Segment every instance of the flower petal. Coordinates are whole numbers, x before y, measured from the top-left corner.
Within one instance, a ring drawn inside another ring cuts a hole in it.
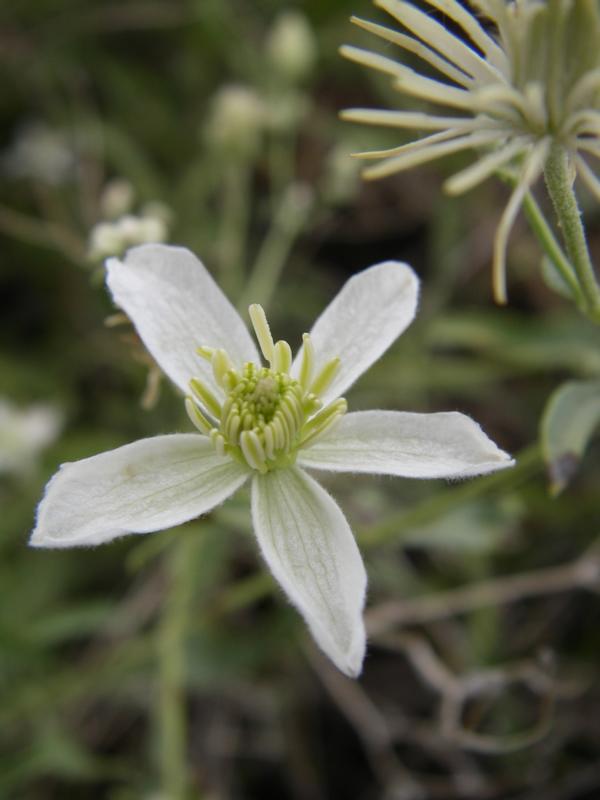
[[[318,318],[310,333],[315,355],[317,370],[335,356],[341,359],[340,368],[328,389],[321,395],[325,404],[341,395],[373,363],[380,357],[411,322],[416,312],[418,293],[418,279],[412,269],[404,263],[389,261],[371,267],[352,277]],[[298,375],[302,358],[302,346],[292,366],[292,374]]]
[[[49,483],[38,509],[37,523],[29,544],[38,547],[65,547],[100,544],[128,533],[146,533],[177,525],[203,514],[222,502],[243,484],[249,474],[238,463],[216,455],[209,440],[197,434],[175,434],[145,439],[77,462],[64,464]]]
[[[198,377],[215,387],[211,365],[196,354],[196,349],[203,345],[226,350],[238,368],[246,361],[259,361],[257,350],[243,321],[202,264],[193,253],[183,248],[157,244],[138,246],[128,251],[123,261],[113,258],[107,261],[107,282],[115,301],[131,318],[146,347],[162,369],[181,390],[188,394],[190,377]]]
[[[365,650],[365,634],[362,616],[366,589],[366,575],[360,554],[349,526],[337,504],[318,483],[298,468],[288,468],[255,476],[252,487],[252,511],[255,532],[264,558],[291,601],[304,617],[316,641],[342,672],[353,677],[360,673]]]
[[[385,474],[414,478],[461,478],[490,472],[510,466],[514,463],[507,454],[498,448],[472,419],[457,412],[447,412],[427,414],[377,410],[351,413],[344,416],[333,429],[299,452],[298,463],[305,467],[334,471]]]

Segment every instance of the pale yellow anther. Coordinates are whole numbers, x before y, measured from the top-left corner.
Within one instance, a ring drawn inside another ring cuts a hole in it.
[[[210,413],[214,415],[219,420],[221,416],[221,406],[217,399],[207,386],[203,382],[196,378],[192,378],[190,381],[190,387],[193,393],[200,401]]]
[[[238,436],[241,424],[241,419],[238,414],[234,414],[229,417],[228,422],[226,433],[228,438],[231,442],[237,443]]]
[[[274,352],[273,369],[277,372],[288,373],[292,363],[292,354],[290,346],[285,340],[278,340],[274,346]]]
[[[259,438],[253,431],[244,431],[240,437],[240,445],[243,454],[249,466],[262,472],[266,471],[266,462],[265,453]]]
[[[202,413],[191,397],[185,397],[185,407],[190,420],[199,431],[204,434],[209,435],[214,428]]]
[[[215,429],[213,429],[210,435],[211,441],[218,456],[225,456],[225,439],[222,434]]]
[[[218,349],[213,352],[211,361],[215,380],[220,387],[227,390],[229,389],[228,375],[234,368],[233,363],[224,349]]]
[[[194,425],[209,438],[217,454],[231,456],[264,475],[270,470],[284,467],[294,462],[296,451],[327,431],[346,410],[345,400],[339,398],[325,408],[317,395],[327,390],[338,373],[341,359],[333,358],[316,372],[314,348],[309,333],[303,336],[304,349],[300,361],[300,379],[291,377],[292,354],[289,344],[281,339],[274,344],[264,310],[259,304],[249,306],[249,312],[260,348],[269,366],[263,366],[247,362],[237,370],[224,348],[199,347],[198,354],[210,362],[216,385],[225,393],[222,402],[203,379],[194,378],[189,382],[193,397],[186,398],[186,409]]]
[[[249,306],[249,314],[262,354],[269,364],[272,364],[274,357],[274,344],[269,325],[264,310],[260,304],[253,304]]]
[[[209,347],[205,346],[201,346],[197,348],[196,353],[203,358],[208,361],[212,361],[213,355],[215,351],[214,348]]]
[[[267,425],[264,430],[263,437],[264,435],[264,442],[265,452],[268,459],[273,459],[275,456],[275,442],[272,425]]]
[[[347,401],[343,398],[339,398],[316,415],[304,426],[300,444],[304,447],[310,442],[330,429],[347,411]]]
[[[303,389],[308,389],[314,368],[314,347],[310,335],[306,333],[302,336],[303,342],[303,346],[299,377],[299,382]]]
[[[341,364],[340,358],[336,357],[325,364],[316,377],[310,388],[310,392],[318,396],[328,389],[339,371]]]

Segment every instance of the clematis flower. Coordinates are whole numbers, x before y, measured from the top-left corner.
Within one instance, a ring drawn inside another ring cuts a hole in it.
[[[498,226],[494,249],[494,288],[497,301],[506,302],[505,267],[507,239],[526,194],[543,171],[548,179],[552,156],[566,158],[573,170],[599,199],[600,181],[590,165],[589,158],[600,159],[600,7],[597,0],[470,0],[474,13],[457,0],[424,0],[428,11],[402,0],[374,0],[375,5],[387,12],[405,30],[401,31],[354,17],[354,24],[416,56],[428,67],[422,73],[394,59],[356,47],[342,47],[343,56],[391,76],[395,88],[404,95],[438,105],[443,112],[350,109],[342,113],[345,120],[428,133],[414,141],[389,150],[359,153],[357,157],[381,159],[363,172],[366,178],[380,178],[462,151],[474,149],[482,151],[475,163],[450,177],[445,184],[446,192],[455,195],[468,191],[501,169],[517,170],[517,182]],[[441,11],[453,25],[453,30],[435,19],[429,11]],[[491,22],[496,33],[488,32],[476,12]]]
[[[146,439],[64,466],[48,484],[30,544],[41,548],[97,545],[128,533],[146,533],[181,524],[215,508],[244,484],[250,481],[253,527],[264,559],[290,599],[304,617],[317,643],[342,671],[355,677],[360,671],[366,646],[362,615],[366,586],[366,573],[351,530],[339,506],[306,470],[385,474],[416,478],[464,477],[504,468],[513,463],[471,419],[458,413],[415,414],[390,411],[363,411],[346,414],[347,402],[341,396],[412,321],[417,307],[418,280],[409,266],[391,261],[376,265],[351,278],[318,319],[293,360],[289,343],[273,340],[263,309],[255,304],[248,309],[264,363],[244,323],[195,255],[184,249],[162,245],[144,245],[129,251],[124,261],[108,260],[108,285],[117,304],[130,316],[148,350],[186,398],[186,408],[199,433],[165,435]]]

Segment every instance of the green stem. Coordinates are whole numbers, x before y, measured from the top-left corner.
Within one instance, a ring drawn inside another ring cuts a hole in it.
[[[221,284],[227,295],[238,297],[243,281],[243,277],[250,209],[250,189],[251,169],[248,164],[232,162],[225,171],[223,178],[221,222],[218,240],[218,255],[221,274]]]
[[[571,265],[537,203],[530,192],[524,197],[523,208],[528,221],[542,248],[554,266],[571,293],[572,297],[580,304],[584,301],[579,283]]]
[[[267,310],[278,283],[281,273],[294,243],[307,221],[312,204],[308,188],[297,184],[291,184],[281,199],[269,230],[256,257],[249,280],[238,305],[239,310],[243,310],[251,303],[259,303]]]
[[[600,290],[594,272],[589,253],[580,211],[574,191],[567,150],[559,145],[554,145],[551,151],[545,167],[545,180],[562,232],[568,256],[576,274],[588,313],[594,319],[600,322]]]
[[[193,555],[197,536],[178,531],[167,554],[168,582],[163,610],[158,632],[159,679],[159,699],[158,714],[161,782],[163,795],[171,800],[185,800],[187,789],[185,695],[185,644],[188,616],[193,586]]]

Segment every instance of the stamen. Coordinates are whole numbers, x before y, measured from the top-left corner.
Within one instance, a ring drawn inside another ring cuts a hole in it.
[[[264,310],[260,304],[253,304],[249,306],[249,313],[258,342],[264,357],[269,364],[272,364],[274,357],[274,344],[269,325]]]
[[[209,361],[212,361],[212,358],[215,351],[214,349],[206,346],[201,346],[197,348],[196,353],[203,358]]]
[[[212,414],[219,419],[221,416],[221,405],[207,386],[200,380],[196,378],[192,378],[190,381],[190,387],[195,395],[207,409]]]
[[[185,398],[186,410],[196,428],[209,437],[217,454],[229,456],[261,473],[293,463],[297,449],[329,428],[346,410],[346,401],[340,398],[324,409],[318,395],[326,390],[338,374],[340,358],[330,359],[315,376],[315,357],[314,348],[309,334],[304,335],[299,380],[291,376],[292,354],[289,344],[283,340],[273,341],[264,310],[257,303],[248,308],[262,353],[270,366],[263,366],[247,361],[238,372],[226,351],[220,348],[200,347],[197,354],[210,361],[216,384],[225,394],[222,404],[202,378],[194,378],[189,382],[193,397]]]
[[[302,436],[299,444],[303,447],[329,430],[338,419],[346,413],[347,409],[347,401],[343,398],[338,398],[309,421],[304,427]]]
[[[213,372],[215,380],[220,387],[227,390],[229,388],[227,379],[228,373],[234,370],[234,366],[225,350],[220,349],[214,351],[211,359],[212,363]]]
[[[191,397],[185,397],[185,407],[191,421],[194,425],[201,433],[209,435],[213,429],[213,427],[207,418],[202,413]]]
[[[266,472],[266,462],[264,450],[258,437],[253,431],[245,431],[240,438],[240,446],[248,464],[255,469],[261,472]]]
[[[306,333],[302,336],[303,342],[303,347],[302,354],[299,377],[299,382],[303,389],[307,390],[313,373],[315,356],[314,355],[314,347],[310,335]]]
[[[211,441],[218,456],[225,456],[225,439],[222,434],[217,431],[217,429],[213,429],[210,435]]]
[[[273,368],[276,372],[289,373],[292,361],[292,355],[290,346],[285,340],[279,340],[274,346]]]
[[[318,396],[322,394],[331,384],[338,373],[342,362],[338,356],[325,364],[324,366],[318,374],[310,388],[311,393]]]

